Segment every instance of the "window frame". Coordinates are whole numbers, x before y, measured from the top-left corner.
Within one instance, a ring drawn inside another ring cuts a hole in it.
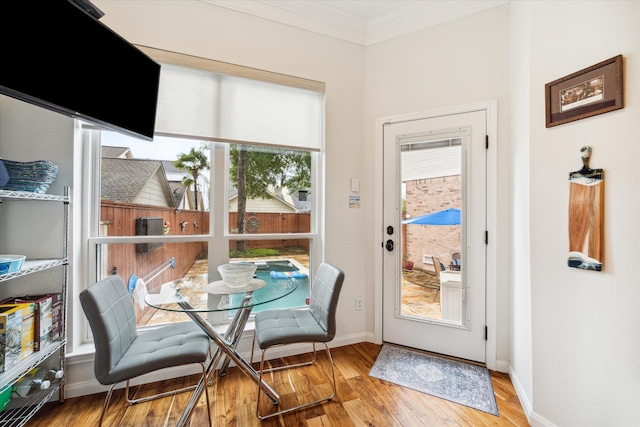
[[[88,279],[86,283],[94,283],[105,273],[100,271],[100,247],[106,244],[127,244],[157,242],[167,243],[204,242],[208,245],[208,266],[214,266],[229,263],[229,244],[233,240],[268,240],[279,239],[285,236],[287,240],[302,239],[309,240],[310,278],[321,261],[323,244],[322,234],[323,202],[323,164],[324,152],[311,152],[311,186],[314,196],[311,211],[311,226],[308,233],[266,233],[236,234],[230,232],[229,221],[229,162],[230,144],[218,142],[211,142],[211,166],[209,178],[211,185],[212,195],[209,200],[209,234],[148,236],[100,236],[100,199],[101,130],[87,124],[81,127],[84,150],[84,193],[85,199],[84,220],[87,246],[86,261]],[[230,321],[228,312],[208,312],[208,320],[214,325],[224,330]],[[88,322],[83,317],[83,342],[92,340]],[[216,268],[208,268],[209,281],[219,280],[219,274]]]

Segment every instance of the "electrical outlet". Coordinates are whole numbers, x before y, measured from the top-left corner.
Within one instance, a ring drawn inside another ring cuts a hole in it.
[[[357,299],[356,297],[356,310],[362,310],[363,308],[363,299],[362,297],[358,297]]]

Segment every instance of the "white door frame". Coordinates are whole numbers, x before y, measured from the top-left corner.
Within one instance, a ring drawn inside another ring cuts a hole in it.
[[[431,118],[447,115],[458,114],[482,110],[486,111],[487,123],[487,132],[489,139],[489,147],[487,151],[487,230],[489,234],[489,239],[487,247],[486,290],[486,323],[488,330],[486,349],[486,367],[491,370],[496,370],[497,360],[496,320],[497,316],[497,251],[496,246],[497,236],[497,163],[498,130],[497,99],[479,102],[394,116],[383,117],[376,120],[375,136],[376,140],[375,159],[375,170],[380,172],[375,174],[375,183],[374,202],[375,208],[374,222],[377,233],[375,241],[374,304],[374,343],[382,344],[382,329],[383,313],[382,309],[383,285],[383,252],[382,243],[384,239],[383,208],[383,173],[383,124]]]

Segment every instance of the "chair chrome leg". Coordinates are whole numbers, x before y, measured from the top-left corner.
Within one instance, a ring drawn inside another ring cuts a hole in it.
[[[102,411],[100,416],[99,423],[98,425],[101,427],[106,410],[108,406],[109,405],[113,390],[117,383],[111,386],[108,391],[104,402]]]
[[[178,394],[188,391],[195,390],[199,386],[198,384],[174,390],[140,398],[136,399],[132,399],[130,396],[130,381],[126,380],[125,395],[126,402],[130,405],[132,405]],[[204,385],[203,387],[206,397],[208,418],[210,427],[212,426],[210,407],[210,402],[207,384],[208,379],[207,376],[207,369],[205,363],[199,363],[202,369],[202,380]],[[105,411],[108,405],[114,388],[117,383],[111,386],[108,393],[103,407],[103,411],[100,418],[99,426],[101,426]],[[194,410],[190,407],[190,411]]]
[[[262,393],[262,380],[263,372],[271,372],[305,366],[308,366],[314,363],[316,359],[316,354],[315,343],[313,343],[313,358],[311,362],[303,362],[291,365],[287,365],[274,368],[264,369],[264,365],[266,349],[262,351],[262,355],[259,373],[260,377],[260,381],[258,384],[258,389],[256,413],[257,417],[262,420],[316,405],[333,399],[336,395],[337,391],[334,366],[330,350],[327,343],[323,343],[328,356],[331,369],[333,391],[330,395],[310,402],[301,404],[291,408],[283,409],[279,411],[265,415],[260,414],[260,396]]]
[[[179,389],[161,393],[136,399],[131,399],[129,393],[129,381],[127,381],[125,396],[126,400],[129,405],[132,405],[149,401],[164,397],[166,397],[182,393],[188,391],[194,390],[198,386],[196,385],[190,386]]]
[[[249,363],[252,364],[253,364],[254,349],[256,340],[256,333],[254,328],[253,340],[252,341],[251,355]]]
[[[204,381],[204,391],[206,399],[207,409],[207,415],[209,427],[213,426],[211,418],[210,403],[208,388],[206,383],[207,381],[207,374],[206,367],[204,363],[201,364],[202,368],[202,381]]]
[[[209,422],[209,426],[212,427],[211,415],[210,408],[210,402],[207,383],[208,369],[206,363],[201,363],[202,371],[202,377],[199,381],[197,386],[188,403],[180,419],[177,424],[177,426],[185,426],[190,418],[192,414],[197,402],[201,395],[201,393],[204,389],[207,405],[207,413]]]
[[[316,360],[316,347],[315,343],[312,343],[313,347],[313,356],[312,360],[306,362],[302,362],[294,364],[289,365],[285,365],[278,367],[273,367],[265,370],[264,372],[272,372],[289,369],[295,368],[312,365]]]

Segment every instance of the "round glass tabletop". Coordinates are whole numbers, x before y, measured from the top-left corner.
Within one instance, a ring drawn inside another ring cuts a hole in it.
[[[144,300],[147,305],[162,310],[180,312],[210,312],[230,310],[235,310],[267,303],[284,297],[295,291],[298,285],[296,279],[286,279],[268,282],[254,278],[248,286],[236,288],[227,286],[224,281],[217,281],[209,283],[202,281],[195,281],[177,284],[173,282],[166,283],[157,288],[146,293]]]

